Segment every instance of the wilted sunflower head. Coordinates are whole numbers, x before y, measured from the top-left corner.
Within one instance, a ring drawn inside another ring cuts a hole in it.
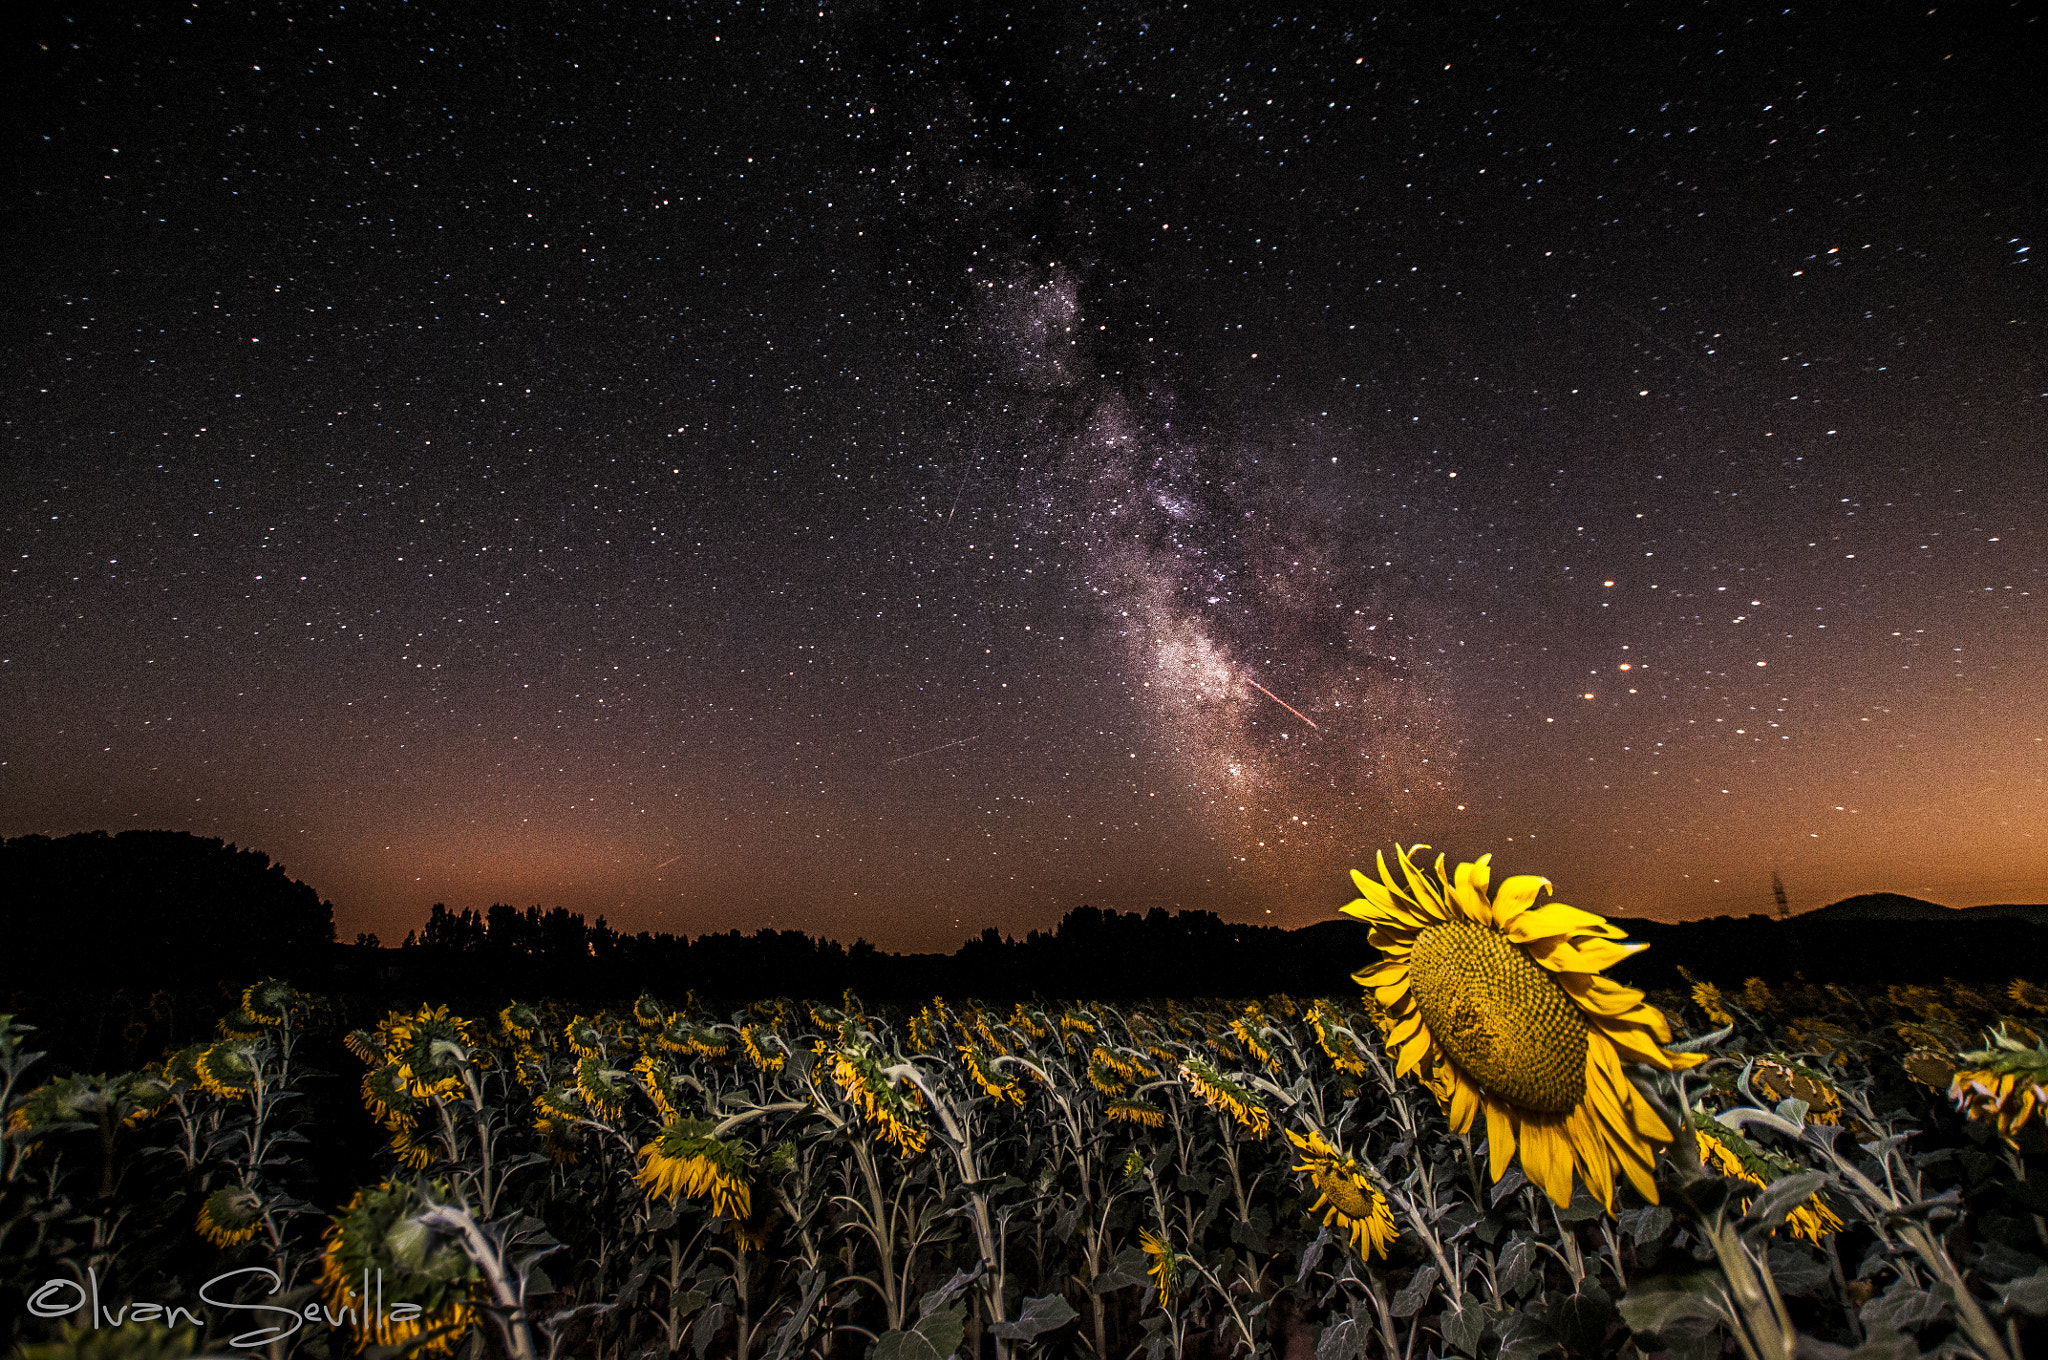
[[[1386,1037],[1400,1075],[1415,1074],[1440,1097],[1455,1132],[1465,1133],[1483,1111],[1493,1179],[1498,1180],[1519,1148],[1524,1173],[1560,1206],[1570,1203],[1575,1171],[1610,1212],[1616,1168],[1652,1203],[1657,1197],[1652,1171],[1655,1145],[1669,1142],[1673,1134],[1621,1068],[1628,1061],[1670,1070],[1698,1065],[1704,1056],[1671,1053],[1669,1022],[1640,992],[1611,982],[1600,973],[1643,947],[1620,943],[1624,933],[1597,915],[1560,903],[1535,903],[1550,882],[1537,876],[1512,876],[1489,898],[1490,855],[1458,866],[1453,877],[1439,855],[1434,882],[1410,858],[1417,847],[1396,850],[1404,882],[1398,886],[1381,855],[1378,882],[1352,872],[1361,896],[1342,910],[1371,924],[1370,943],[1386,957],[1354,976],[1387,1011],[1394,1025]]]
[[[1265,1109],[1247,1089],[1219,1073],[1215,1068],[1191,1055],[1180,1062],[1180,1076],[1210,1107],[1226,1114],[1255,1138],[1264,1138],[1271,1131],[1270,1117]]]
[[[194,1065],[195,1072],[202,1087],[212,1094],[224,1098],[238,1098],[248,1095],[252,1084],[257,1078],[257,1049],[247,1041],[224,1039],[208,1045],[198,1053]]]
[[[858,1104],[869,1121],[877,1126],[881,1139],[892,1144],[903,1157],[913,1156],[924,1151],[928,1135],[912,1106],[894,1087],[872,1056],[860,1045],[852,1045],[832,1052],[831,1071],[834,1080],[852,1101]]]
[[[254,1191],[242,1186],[232,1186],[213,1191],[202,1203],[195,1225],[198,1232],[219,1247],[224,1249],[252,1240],[262,1222],[262,1200]]]
[[[2020,1135],[2031,1124],[2031,1142],[2037,1146],[2048,1141],[2048,1127],[2034,1118],[2038,1113],[2048,1120],[2048,1044],[2024,1045],[2001,1028],[1991,1033],[1992,1047],[1961,1055],[1949,1089],[1949,1096],[1969,1119],[1991,1122],[2010,1145],[2021,1150]]]
[[[751,1212],[751,1187],[748,1179],[751,1163],[751,1148],[740,1140],[714,1137],[712,1123],[694,1119],[679,1119],[665,1126],[658,1136],[638,1150],[643,1165],[635,1177],[651,1198],[675,1199],[679,1195],[708,1200],[715,1214],[734,1220],[745,1220]]]
[[[1773,1182],[1800,1169],[1793,1161],[1758,1149],[1735,1131],[1701,1110],[1692,1115],[1700,1162],[1722,1174],[1761,1189]],[[1794,1234],[1818,1245],[1826,1234],[1838,1231],[1845,1225],[1818,1191],[1788,1211],[1784,1224]],[[1738,1210],[1746,1213],[1754,1197],[1741,1196]]]
[[[606,1046],[605,1034],[591,1019],[581,1016],[576,1016],[564,1028],[564,1038],[574,1052],[580,1057],[603,1057]]]
[[[522,1044],[531,1045],[537,1041],[544,1027],[544,1023],[538,1011],[531,1004],[515,1001],[500,1011],[498,1016],[501,1027],[506,1035]]]
[[[389,1128],[413,1127],[427,1108],[425,1102],[413,1095],[401,1070],[396,1064],[386,1064],[371,1069],[362,1080],[361,1090],[366,1106],[372,1114]]]
[[[1776,1055],[1755,1059],[1747,1076],[1752,1087],[1773,1105],[1795,1098],[1808,1106],[1806,1119],[1815,1123],[1834,1125],[1840,1122],[1841,1112],[1840,1097],[1824,1077],[1800,1064]]]
[[[471,1055],[476,1046],[467,1021],[450,1016],[445,1005],[430,1010],[423,1005],[417,1013],[391,1029],[391,1052],[409,1092],[420,1100],[454,1098],[464,1089],[464,1072],[472,1063]]]
[[[1148,1101],[1132,1098],[1115,1098],[1106,1102],[1105,1117],[1112,1122],[1131,1124],[1153,1129],[1160,1129],[1165,1126],[1168,1116],[1167,1109]]]
[[[636,1000],[632,1009],[633,1020],[641,1029],[652,1032],[660,1030],[666,1022],[666,1014],[660,1003],[649,994],[643,992]]]
[[[414,1217],[430,1206],[417,1185],[390,1181],[359,1191],[348,1208],[328,1226],[322,1264],[323,1291],[329,1312],[338,1317],[344,1307],[352,1310],[350,1325],[363,1346],[407,1347],[424,1335],[432,1338],[416,1348],[415,1354],[450,1353],[480,1318],[475,1302],[482,1276],[456,1239]],[[382,1287],[382,1307],[367,1307],[360,1293],[366,1275]]]
[[[1902,1067],[1909,1079],[1919,1085],[1936,1091],[1947,1092],[1957,1069],[1956,1060],[1944,1051],[1922,1048],[1908,1053],[1901,1061]]]
[[[1309,1211],[1325,1210],[1323,1225],[1340,1227],[1355,1254],[1365,1259],[1377,1254],[1384,1259],[1398,1234],[1390,1205],[1382,1190],[1353,1158],[1343,1154],[1313,1130],[1305,1137],[1287,1129],[1287,1136],[1304,1158],[1292,1169],[1307,1174],[1319,1195]]]
[[[276,979],[270,979],[251,985],[242,993],[241,1006],[245,1013],[263,1026],[281,1026],[290,1018],[292,1011],[303,998],[289,983]]]
[[[1141,1247],[1151,1262],[1147,1272],[1155,1281],[1158,1304],[1163,1309],[1168,1308],[1177,1283],[1178,1269],[1177,1255],[1166,1240],[1142,1228],[1139,1234]]]

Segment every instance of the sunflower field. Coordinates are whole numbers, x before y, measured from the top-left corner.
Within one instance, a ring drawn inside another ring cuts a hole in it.
[[[1721,979],[1650,997],[1607,975],[1633,951],[1601,917],[1541,897],[1542,879],[1489,880],[1488,860],[1430,871],[1405,850],[1358,883],[1360,991],[1334,998],[1140,1003],[934,1001],[912,1008],[766,997],[717,1014],[693,997],[644,997],[597,1014],[538,999],[464,1015],[431,1000],[367,1017],[274,980],[249,988],[216,1037],[133,1073],[38,1078],[30,1028],[0,1015],[0,1303],[26,1357],[268,1355],[942,1360],[946,1357],[1523,1357],[1669,1354],[1679,1360],[1955,1356],[2017,1360],[2048,1333],[2047,991],[2024,979],[1993,995],[1952,984],[1813,988]],[[309,1118],[310,1050],[350,1053],[353,1124]],[[350,1192],[323,1191],[304,1168],[323,1142],[361,1151]]]

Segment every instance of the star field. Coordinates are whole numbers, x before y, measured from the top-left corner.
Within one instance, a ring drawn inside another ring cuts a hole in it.
[[[1187,8],[569,7],[521,18],[378,0],[357,6],[47,11],[18,36],[0,514],[9,582],[0,616],[0,834],[167,827],[263,849],[333,900],[341,930],[400,938],[433,903],[565,906],[631,931],[794,928],[906,950],[1049,925],[1072,907],[1200,909],[1290,927],[1328,916],[1375,851],[1415,840],[1555,880],[1563,901],[1658,918],[1771,910],[1774,871],[1799,909],[1878,889],[1962,905],[2048,895],[2048,455],[2039,263],[2042,23],[2033,7],[1529,10],[1238,16]]]

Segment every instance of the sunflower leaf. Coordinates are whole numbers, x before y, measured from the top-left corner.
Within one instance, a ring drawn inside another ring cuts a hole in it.
[[[1529,1183],[1526,1177],[1518,1166],[1510,1166],[1491,1192],[1490,1203],[1496,1207],[1505,1199]]]
[[[1324,1328],[1317,1339],[1315,1347],[1315,1360],[1357,1360],[1361,1352],[1358,1324],[1353,1318],[1344,1317]]]
[[[1696,1330],[1685,1324],[1718,1323],[1724,1316],[1710,1294],[1716,1287],[1715,1276],[1697,1275],[1659,1277],[1643,1282],[1618,1303],[1618,1312],[1631,1331],[1665,1337],[1669,1329]]]
[[[2023,1312],[2035,1316],[2048,1316],[2048,1267],[2029,1276],[2014,1280],[1999,1290],[2002,1310],[2008,1313]]]
[[[1076,1318],[1078,1314],[1062,1295],[1053,1295],[1025,1299],[1017,1319],[993,1324],[988,1329],[993,1336],[1004,1339],[1030,1341],[1041,1333],[1055,1330]]]
[[[1808,1170],[1788,1175],[1773,1182],[1754,1200],[1741,1225],[1745,1232],[1767,1231],[1781,1225],[1788,1214],[1826,1184],[1828,1179],[1825,1173]]]
[[[1149,1284],[1147,1257],[1140,1247],[1131,1246],[1118,1253],[1101,1273],[1097,1274],[1089,1286],[1091,1293],[1099,1295],[1110,1293],[1123,1288]]]
[[[984,1268],[978,1261],[971,1270],[956,1271],[946,1282],[923,1296],[919,1303],[919,1315],[931,1315],[945,1308],[956,1298],[967,1290],[981,1277]]]
[[[1421,1310],[1428,1300],[1438,1277],[1438,1268],[1434,1265],[1425,1265],[1417,1269],[1409,1283],[1394,1297],[1389,1310],[1393,1317],[1409,1317]]]
[[[1937,1294],[1901,1281],[1883,1294],[1864,1303],[1859,1312],[1859,1319],[1867,1330],[1909,1332],[1937,1319],[1948,1309],[1948,1301]]]

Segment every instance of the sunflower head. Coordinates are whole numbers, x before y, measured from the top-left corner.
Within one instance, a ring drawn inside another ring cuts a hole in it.
[[[1305,1137],[1287,1129],[1287,1137],[1304,1158],[1292,1170],[1307,1174],[1319,1196],[1309,1211],[1325,1210],[1323,1225],[1338,1227],[1345,1235],[1354,1253],[1365,1259],[1375,1255],[1385,1258],[1398,1233],[1387,1198],[1356,1160],[1340,1152],[1313,1130]]]
[[[2008,986],[2006,994],[2012,1004],[2025,1010],[2039,1014],[2048,1014],[2048,990],[2030,981],[2023,979],[2014,979]]]
[[[1764,1095],[1774,1104],[1790,1099],[1800,1100],[1808,1106],[1807,1119],[1816,1123],[1834,1125],[1840,1123],[1841,1111],[1840,1099],[1833,1087],[1823,1076],[1789,1059],[1774,1055],[1756,1059],[1748,1074],[1753,1089]]]
[[[749,1179],[751,1148],[739,1141],[714,1137],[712,1124],[696,1119],[679,1119],[665,1126],[658,1136],[638,1150],[642,1165],[635,1177],[651,1198],[673,1199],[680,1195],[708,1200],[715,1214],[734,1220],[745,1220],[751,1212],[751,1190]]]
[[[649,994],[643,992],[634,1004],[632,1013],[635,1023],[643,1030],[651,1032],[659,1031],[666,1022],[666,1015],[660,1003]]]
[[[1139,1234],[1141,1247],[1151,1261],[1147,1272],[1155,1282],[1159,1307],[1164,1309],[1168,1308],[1177,1283],[1179,1261],[1177,1255],[1166,1240],[1142,1228]]]
[[[406,1182],[387,1182],[359,1191],[350,1205],[328,1228],[321,1272],[325,1302],[333,1315],[347,1307],[360,1346],[415,1347],[418,1354],[449,1354],[480,1318],[476,1303],[482,1277],[457,1240],[414,1218],[428,1205],[419,1188]],[[366,1307],[361,1292],[366,1278],[381,1283],[383,1308]]]
[[[256,1078],[256,1050],[248,1042],[224,1039],[207,1046],[198,1053],[193,1066],[202,1088],[225,1100],[247,1096]]]
[[[244,990],[241,999],[241,1010],[262,1026],[280,1026],[286,1023],[303,998],[289,983],[276,979],[270,979],[252,985]]]
[[[851,1045],[832,1053],[831,1070],[834,1080],[877,1128],[882,1139],[893,1144],[901,1156],[913,1156],[924,1151],[928,1135],[912,1106],[893,1086],[874,1059],[859,1045]]]
[[[262,1201],[254,1191],[238,1185],[214,1190],[202,1203],[194,1226],[201,1235],[223,1249],[252,1240],[262,1223]]]
[[[1252,1093],[1198,1058],[1191,1055],[1180,1061],[1180,1076],[1210,1108],[1225,1113],[1254,1138],[1263,1138],[1273,1131],[1273,1119]]]
[[[392,1031],[392,1055],[399,1068],[407,1090],[418,1100],[452,1099],[464,1089],[464,1073],[472,1064],[472,1051],[476,1046],[467,1021],[450,1016],[445,1005],[430,1010],[423,1005],[415,1015],[403,1019]]]
[[[2031,1140],[2038,1146],[2048,1134],[2043,1122],[2048,1119],[2048,1044],[2024,1045],[2001,1029],[1992,1033],[1992,1047],[1962,1055],[1950,1081],[1949,1096],[1969,1119],[1991,1122],[2011,1147],[2021,1148],[2020,1135],[2031,1125]]]
[[[1112,1122],[1130,1124],[1152,1129],[1163,1129],[1167,1121],[1168,1113],[1166,1109],[1149,1101],[1132,1098],[1116,1098],[1108,1101],[1105,1107],[1105,1117]]]
[[[1624,933],[1595,914],[1556,902],[1536,904],[1549,881],[1533,876],[1512,876],[1490,895],[1490,855],[1446,873],[1444,856],[1437,857],[1434,881],[1411,859],[1416,847],[1396,850],[1403,880],[1398,884],[1380,855],[1378,882],[1353,871],[1360,897],[1342,910],[1371,924],[1370,942],[1384,958],[1354,977],[1387,1012],[1397,1075],[1414,1074],[1440,1098],[1456,1132],[1465,1133],[1484,1112],[1492,1175],[1496,1182],[1519,1149],[1524,1173],[1559,1205],[1570,1203],[1575,1172],[1609,1211],[1617,1168],[1651,1203],[1657,1200],[1652,1168],[1655,1147],[1673,1135],[1621,1067],[1628,1061],[1670,1070],[1705,1062],[1704,1055],[1671,1054],[1669,1022],[1640,992],[1609,981],[1601,972],[1643,947],[1621,943]]]
[[[425,1102],[413,1095],[401,1069],[396,1064],[386,1064],[373,1068],[364,1075],[361,1087],[365,1105],[373,1115],[390,1128],[415,1126],[428,1107]]]
[[[1761,1151],[1736,1132],[1704,1112],[1695,1112],[1692,1119],[1701,1163],[1722,1174],[1760,1189],[1800,1168],[1788,1158]],[[1843,1223],[1818,1191],[1788,1211],[1784,1224],[1793,1234],[1819,1245],[1824,1235],[1841,1230]],[[1745,1195],[1739,1199],[1740,1210],[1746,1213],[1754,1197]]]
[[[603,1120],[618,1119],[622,1114],[630,1092],[622,1079],[627,1074],[608,1068],[600,1058],[584,1057],[576,1065],[576,1086],[593,1117]]]
[[[537,1040],[543,1029],[543,1021],[537,1010],[530,1004],[515,1001],[500,1011],[498,1017],[501,1028],[508,1037],[522,1044],[531,1045]]]

